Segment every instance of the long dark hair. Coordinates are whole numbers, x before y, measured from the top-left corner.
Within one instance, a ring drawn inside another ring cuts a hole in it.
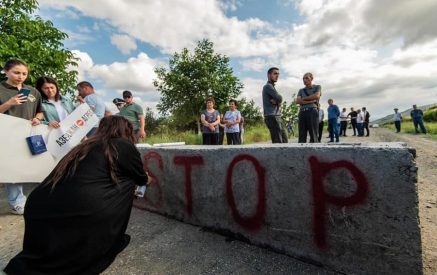
[[[13,68],[14,67],[18,65],[22,65],[26,67],[29,71],[29,68],[27,64],[23,61],[18,59],[9,59],[5,64],[2,69],[6,72]]]
[[[104,156],[107,159],[111,178],[115,185],[119,182],[116,175],[117,169],[118,171],[116,162],[118,158],[118,153],[112,139],[117,138],[123,138],[129,141],[130,143],[135,144],[135,138],[132,123],[122,116],[109,116],[101,119],[97,132],[88,139],[72,149],[57,165],[53,171],[50,179],[45,183],[48,185],[52,185],[52,190],[60,180],[64,178],[69,178],[73,176],[80,162],[85,159],[90,151],[98,144],[102,146]]]
[[[38,77],[36,84],[36,88],[40,93],[41,95],[44,100],[48,100],[48,99],[47,95],[43,92],[42,87],[45,83],[49,83],[55,85],[56,89],[55,101],[58,101],[60,98],[59,86],[58,86],[57,82],[54,78],[47,76],[43,76],[39,78]]]

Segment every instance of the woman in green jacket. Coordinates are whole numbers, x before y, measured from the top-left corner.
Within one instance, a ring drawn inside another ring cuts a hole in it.
[[[53,128],[60,128],[59,122],[66,118],[75,108],[75,107],[70,99],[60,94],[58,85],[55,79],[47,76],[38,78],[36,85],[36,89],[41,93],[42,98],[42,102],[44,117],[43,123]]]

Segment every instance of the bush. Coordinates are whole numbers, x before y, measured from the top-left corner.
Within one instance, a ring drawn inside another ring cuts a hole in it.
[[[425,112],[423,117],[424,121],[429,122],[437,122],[437,109],[431,109]]]

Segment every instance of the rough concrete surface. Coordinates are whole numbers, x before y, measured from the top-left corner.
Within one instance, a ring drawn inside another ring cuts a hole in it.
[[[144,156],[145,166],[158,180],[150,187],[143,207],[193,224],[234,233],[256,244],[268,246],[290,255],[329,267],[340,272],[360,274],[421,274],[422,268],[420,234],[418,215],[417,184],[417,170],[412,154],[414,150],[401,143],[381,144],[304,145],[291,143],[286,145],[273,144],[213,147],[195,146],[141,149]]]
[[[201,229],[144,211],[133,209],[130,225],[128,230],[132,237],[131,243],[125,251],[118,256],[114,262],[104,274],[238,274],[333,274],[330,271],[303,263],[287,256],[282,255],[251,245],[220,236]],[[402,141],[417,149],[417,165],[419,169],[419,200],[423,253],[423,271],[425,275],[437,274],[437,188],[435,181],[437,174],[437,141],[427,138],[421,135],[396,134],[384,129],[371,129],[371,136],[365,138],[351,137],[341,138],[341,142],[354,143],[359,142],[364,143],[382,141]],[[0,183],[0,270],[5,266],[10,258],[21,250],[24,225],[22,217],[8,214],[8,210],[3,188]],[[196,241],[184,243],[185,236]],[[26,192],[30,191],[31,187],[26,185]],[[137,226],[141,226],[142,230],[137,230]],[[228,266],[221,269],[221,265]],[[195,257],[198,261],[194,262]]]

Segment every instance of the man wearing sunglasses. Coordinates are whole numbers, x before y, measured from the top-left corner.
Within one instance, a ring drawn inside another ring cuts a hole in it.
[[[125,104],[120,110],[119,115],[123,116],[127,119],[132,123],[135,134],[138,140],[146,137],[145,128],[145,118],[143,110],[141,106],[133,101],[133,97],[131,91],[123,91],[123,99]]]

